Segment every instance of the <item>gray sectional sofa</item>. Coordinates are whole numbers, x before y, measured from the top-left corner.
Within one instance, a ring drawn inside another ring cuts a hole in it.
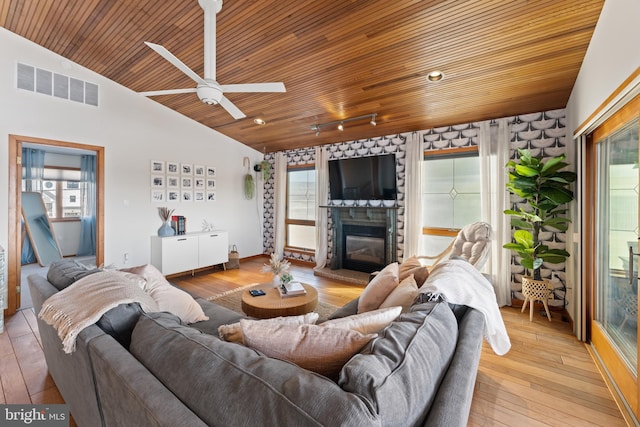
[[[248,347],[220,340],[216,332],[219,325],[237,321],[244,316],[212,303],[197,299],[210,320],[186,325],[170,313],[142,313],[137,304],[125,304],[110,310],[96,323],[83,330],[77,340],[75,353],[65,354],[55,329],[39,319],[38,324],[48,368],[78,426],[290,426],[464,426],[467,422],[482,344],[484,318],[478,311],[462,306],[453,306],[444,302],[416,301],[409,313],[404,314],[367,345],[343,367],[337,382],[284,361],[267,357]],[[37,314],[46,299],[59,290],[41,276],[33,275],[27,278]],[[332,317],[340,317],[356,313],[357,299],[337,311]]]

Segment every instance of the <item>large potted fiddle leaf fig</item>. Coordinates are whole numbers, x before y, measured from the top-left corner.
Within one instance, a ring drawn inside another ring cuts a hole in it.
[[[566,250],[550,248],[538,239],[542,229],[551,229],[565,232],[571,220],[566,215],[568,210],[566,204],[572,201],[574,196],[570,188],[571,184],[577,179],[574,172],[563,170],[569,165],[563,161],[567,157],[563,154],[552,158],[543,163],[541,156],[532,156],[528,150],[518,149],[519,161],[510,160],[507,164],[509,180],[506,186],[508,191],[524,199],[524,205],[518,210],[507,209],[503,212],[512,217],[511,223],[515,230],[512,243],[504,244],[504,248],[516,251],[521,259],[520,264],[532,274],[534,280],[541,280],[540,268],[544,262],[555,264],[564,262],[570,255]]]

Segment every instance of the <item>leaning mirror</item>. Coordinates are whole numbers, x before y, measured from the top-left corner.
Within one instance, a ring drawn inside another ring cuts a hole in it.
[[[22,192],[22,212],[25,223],[26,230],[38,262],[42,266],[48,266],[53,262],[62,258],[62,255],[52,225],[49,219],[41,194],[36,192]]]

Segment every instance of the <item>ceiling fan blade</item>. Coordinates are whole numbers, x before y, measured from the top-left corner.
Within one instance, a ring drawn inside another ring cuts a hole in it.
[[[220,85],[223,92],[237,93],[244,92],[287,92],[283,82],[273,82],[271,83],[261,83],[239,84]]]
[[[206,81],[170,52],[167,49],[160,45],[145,41],[144,43],[151,48],[156,52],[197,83],[201,85],[207,85]]]
[[[219,103],[234,119],[238,119],[245,118],[246,116],[240,109],[227,98],[223,95],[222,97],[219,102]]]
[[[187,88],[185,89],[175,89],[163,90],[153,91],[137,92],[140,94],[144,96],[170,95],[173,94],[191,93],[195,93],[197,90],[197,88]]]

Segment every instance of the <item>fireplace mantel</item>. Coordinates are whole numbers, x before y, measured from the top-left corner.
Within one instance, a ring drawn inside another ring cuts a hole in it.
[[[332,233],[334,246],[330,264],[330,269],[339,269],[343,268],[342,261],[342,253],[345,249],[344,246],[343,225],[359,225],[385,227],[386,236],[385,265],[397,261],[397,224],[396,220],[398,208],[397,206],[388,207],[386,206],[355,206],[319,206],[322,208],[330,208],[333,225]]]

